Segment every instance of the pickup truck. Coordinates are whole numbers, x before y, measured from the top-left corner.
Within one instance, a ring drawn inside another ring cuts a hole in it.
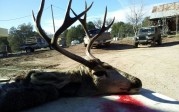
[[[110,44],[112,40],[112,38],[110,32],[105,32],[101,35],[100,36],[100,37],[95,40],[93,44],[93,46],[100,46],[105,45],[106,46],[110,45]],[[97,33],[101,30],[99,29],[95,29],[93,30],[89,30],[89,32],[90,36],[95,36],[93,35],[99,34]],[[90,40],[88,36],[85,36],[84,39],[84,46],[86,47],[88,45]]]
[[[50,46],[48,44],[43,38],[34,36],[35,37],[31,37],[25,40],[27,41],[22,45],[20,47],[21,50],[25,50],[27,53],[30,52],[34,52],[36,48],[37,49],[46,48]]]

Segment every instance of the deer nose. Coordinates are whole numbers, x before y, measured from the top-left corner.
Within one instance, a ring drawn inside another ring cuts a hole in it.
[[[142,83],[140,79],[136,78],[135,77],[131,83],[131,87],[129,91],[129,93],[134,94],[139,92],[142,87]]]
[[[131,86],[131,88],[141,88],[142,87],[142,83],[140,79],[136,78],[135,78],[132,83]]]

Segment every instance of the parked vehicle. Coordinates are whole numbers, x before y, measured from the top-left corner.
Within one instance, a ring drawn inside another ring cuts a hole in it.
[[[163,44],[162,43],[161,32],[159,27],[155,26],[150,26],[148,27],[143,27],[139,29],[137,36],[134,37],[134,41],[133,45],[134,47],[138,47],[139,44],[151,44],[151,46],[155,46],[157,41],[158,46],[159,45]]]
[[[104,32],[104,33],[100,35],[100,37],[95,40],[93,44],[93,46],[97,46],[106,45],[104,46],[110,45],[110,44],[112,40],[112,38],[110,32]],[[93,36],[99,33],[100,29],[95,29],[93,30],[89,30],[89,34],[92,36]],[[84,46],[86,47],[89,43],[90,40],[87,35],[86,37],[85,35],[84,40]]]
[[[28,53],[29,52],[34,52],[36,48],[37,49],[38,49],[50,47],[48,44],[43,38],[34,36],[35,37],[31,37],[27,39],[26,40],[25,44],[21,45],[20,49],[23,50],[24,50]]]
[[[74,45],[80,44],[80,41],[78,40],[75,40],[71,41],[71,43],[72,47]]]

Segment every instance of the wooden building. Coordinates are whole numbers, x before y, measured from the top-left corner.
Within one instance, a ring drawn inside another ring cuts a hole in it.
[[[179,33],[178,30],[179,32],[179,18],[178,20],[179,14],[179,2],[173,2],[175,3],[170,3],[157,6],[154,6],[152,10],[152,15],[151,13],[150,20],[152,25],[156,25],[160,26],[162,31],[167,34],[172,34]]]

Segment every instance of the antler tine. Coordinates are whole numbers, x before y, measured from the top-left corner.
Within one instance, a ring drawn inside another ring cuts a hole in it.
[[[53,39],[52,39],[51,43],[54,48],[55,49],[66,56],[80,63],[85,65],[86,66],[90,67],[92,65],[87,60],[81,57],[66,50],[62,48],[58,45],[58,41],[57,41],[59,37],[60,34],[64,31],[75,22],[89,10],[92,6],[92,4],[84,11],[75,17],[73,18],[70,17],[70,12],[72,0],[70,0],[69,3],[66,14],[65,19],[62,25],[56,32],[54,35]]]
[[[97,34],[92,38],[90,40],[89,44],[87,46],[86,50],[86,54],[89,58],[90,56],[90,59],[97,59],[91,54],[91,50],[90,50],[92,46],[94,41],[104,32],[110,28],[114,22],[115,18],[114,16],[114,18],[110,24],[106,27],[105,26],[107,14],[107,7],[106,7],[104,19],[102,27],[99,33]]]
[[[92,7],[93,3],[92,1],[91,5],[87,8],[85,8],[87,9],[78,15],[74,15],[77,17],[71,18],[70,15],[71,4],[72,0],[70,0],[67,10],[64,22],[61,27],[57,30],[54,36],[54,40],[53,38],[52,43],[54,43],[55,45],[56,39],[57,41],[59,35],[70,26],[75,22],[81,17],[86,14],[87,11]],[[74,13],[75,13],[73,10],[71,11]]]
[[[51,40],[46,34],[42,28],[40,24],[41,22],[41,17],[43,12],[45,1],[46,0],[42,0],[41,3],[40,8],[37,15],[37,17],[36,19],[33,11],[32,12],[33,19],[36,25],[36,28],[41,37],[42,37],[46,40],[49,45],[50,45]]]
[[[85,32],[90,39],[90,35],[88,30],[87,29],[87,24],[86,26],[87,21],[86,23],[87,13],[86,14],[85,12],[84,17],[82,20],[80,17],[79,21],[80,21]],[[87,8],[87,2],[85,0],[85,11]],[[72,10],[74,9],[71,9],[74,15],[77,16],[77,14]],[[93,5],[93,2],[92,3]]]
[[[87,31],[86,19],[86,15],[88,14],[85,14],[83,19],[80,18],[79,21],[80,21],[87,36],[89,37],[90,41],[88,45],[87,44],[86,53],[87,57],[89,57],[91,59],[97,59],[91,54],[90,50],[94,41],[105,31],[109,29],[112,25],[114,23],[115,17],[114,18],[112,22],[110,23],[111,24],[106,27],[105,26],[107,14],[107,8],[106,6],[105,14],[104,18],[103,25],[99,33],[93,37],[91,39],[91,37],[88,30]],[[71,9],[74,15],[77,16],[77,14]],[[85,9],[87,7],[87,3],[85,1]]]
[[[69,2],[66,14],[65,19],[62,25],[55,33],[52,39],[49,38],[41,27],[40,23],[42,14],[44,8],[45,0],[43,0],[41,1],[40,10],[38,12],[37,17],[36,19],[32,10],[32,12],[33,18],[36,25],[37,30],[39,33],[49,44],[50,45],[56,50],[66,56],[90,68],[92,68],[92,67],[91,63],[87,60],[66,50],[62,48],[58,45],[58,41],[57,41],[59,37],[59,35],[75,22],[89,10],[92,6],[92,4],[84,11],[75,17],[73,18],[70,17],[70,12],[72,0],[69,0]]]

